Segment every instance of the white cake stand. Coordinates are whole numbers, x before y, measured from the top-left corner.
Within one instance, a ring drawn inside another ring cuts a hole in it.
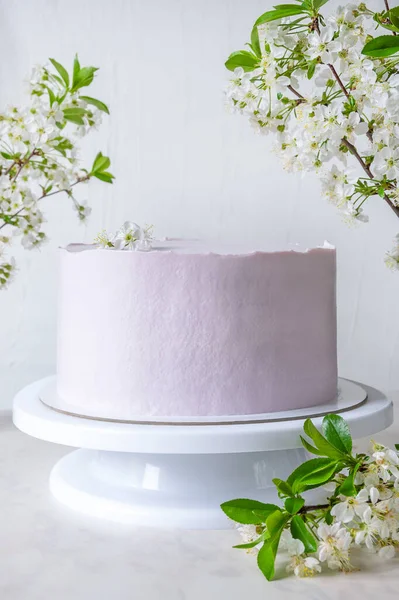
[[[182,528],[227,528],[231,525],[218,506],[226,500],[242,497],[275,502],[277,498],[272,482],[273,477],[286,478],[293,469],[308,458],[299,438],[305,417],[312,416],[316,426],[321,426],[322,416],[314,416],[316,409],[264,415],[264,421],[240,423],[226,421],[216,424],[152,424],[111,422],[67,415],[51,409],[39,399],[40,391],[55,378],[46,378],[24,388],[15,398],[13,417],[15,425],[22,431],[39,439],[80,448],[61,459],[52,470],[50,478],[50,491],[60,502],[84,514],[118,522]],[[393,421],[392,403],[378,390],[340,379],[340,398],[330,406],[323,406],[321,412],[342,412],[350,427],[354,438],[371,435],[388,427]]]

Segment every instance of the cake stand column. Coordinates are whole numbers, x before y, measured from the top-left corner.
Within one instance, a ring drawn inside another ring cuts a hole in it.
[[[188,528],[225,528],[229,524],[219,507],[222,502],[235,498],[251,498],[266,502],[277,502],[278,498],[271,480],[275,477],[286,478],[307,456],[303,449],[225,454],[176,455],[172,454],[146,454],[99,451],[83,449],[71,453],[59,461],[53,469],[50,479],[50,491],[62,503],[79,512],[117,522]]]

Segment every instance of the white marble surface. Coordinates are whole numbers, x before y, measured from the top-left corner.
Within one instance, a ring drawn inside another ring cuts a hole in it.
[[[236,531],[191,531],[161,530],[103,523],[94,519],[84,518],[65,509],[52,498],[48,491],[48,478],[52,465],[70,449],[27,437],[15,429],[5,416],[0,426],[0,503],[2,514],[0,530],[0,598],[7,600],[107,600],[235,600],[244,598],[280,600],[306,598],[310,600],[338,600],[343,594],[352,593],[363,600],[396,598],[399,588],[399,557],[387,563],[356,555],[354,562],[362,569],[349,575],[329,574],[307,580],[285,579],[282,566],[278,571],[279,580],[268,583],[257,569],[255,558],[230,547],[238,541]],[[399,421],[375,438],[387,444],[399,442]]]

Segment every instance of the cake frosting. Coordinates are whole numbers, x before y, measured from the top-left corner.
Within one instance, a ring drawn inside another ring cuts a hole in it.
[[[157,417],[186,416],[250,415],[315,406],[331,402],[336,396],[337,380],[335,283],[336,277],[336,252],[332,246],[271,252],[224,249],[203,245],[199,242],[188,243],[171,240],[153,244],[149,252],[99,249],[93,246],[73,245],[60,249],[60,270],[57,381],[57,394],[53,401],[54,408],[85,416],[122,420]]]

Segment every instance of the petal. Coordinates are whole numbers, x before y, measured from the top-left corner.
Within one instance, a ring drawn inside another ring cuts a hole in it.
[[[374,550],[375,552],[375,547],[373,543],[373,539],[371,535],[367,535],[365,541],[366,547],[370,550]]]
[[[356,501],[357,500],[360,502],[367,502],[367,501],[369,497],[369,493],[367,489],[366,488],[362,488],[364,489],[360,490],[356,497]]]
[[[362,122],[355,126],[355,133],[358,135],[363,135],[367,133],[368,131],[368,127],[367,123],[363,122]]]
[[[319,565],[319,561],[314,557],[306,557],[304,563],[305,561],[305,565],[310,568],[314,568],[315,566]]]
[[[319,526],[317,531],[319,538],[324,539],[326,539],[329,534],[330,530],[329,526],[323,523],[320,525]]]
[[[355,506],[354,510],[357,515],[362,518],[365,513],[369,510],[369,508],[368,504],[364,503]]]
[[[371,487],[369,491],[370,497],[371,502],[374,504],[379,500],[380,495],[379,491],[375,486]]]
[[[357,532],[355,536],[355,543],[357,544],[361,544],[364,540],[366,533],[365,535],[365,530],[361,530]]]
[[[386,559],[390,559],[394,557],[395,555],[395,551],[394,547],[390,545],[391,546],[385,546],[379,550],[378,555],[383,558]]]
[[[386,451],[386,455],[388,459],[392,464],[397,465],[399,464],[399,459],[397,454],[393,450],[389,449]]]
[[[329,554],[325,545],[324,544],[320,547],[319,552],[319,560],[322,562],[324,562],[327,558]]]
[[[346,502],[342,502],[335,505],[334,506],[331,510],[331,514],[337,518],[338,520],[342,521],[347,509],[347,504]]]

